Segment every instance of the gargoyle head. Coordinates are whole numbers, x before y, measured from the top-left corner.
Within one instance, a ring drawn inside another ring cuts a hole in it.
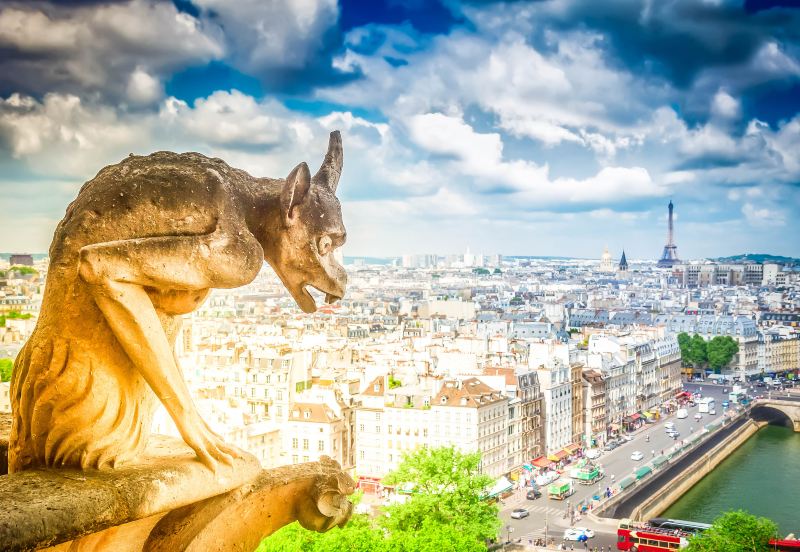
[[[310,286],[326,294],[325,302],[332,303],[344,296],[347,279],[344,269],[334,258],[334,250],[343,245],[346,239],[346,231],[342,221],[341,206],[335,194],[342,168],[343,157],[340,131],[333,131],[330,135],[328,152],[318,172],[312,178],[307,163],[301,163],[291,171],[283,185],[280,197],[280,204],[284,228],[277,240],[275,251],[265,251],[265,256],[301,309],[307,313],[316,312],[316,302],[305,287]]]

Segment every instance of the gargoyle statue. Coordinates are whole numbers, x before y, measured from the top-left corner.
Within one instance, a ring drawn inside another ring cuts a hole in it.
[[[156,398],[164,405],[186,442],[208,468],[215,469],[218,462],[229,463],[241,453],[212,432],[196,411],[172,350],[182,315],[196,310],[211,288],[235,288],[253,281],[266,259],[304,312],[314,312],[317,305],[305,286],[324,292],[329,303],[344,296],[347,275],[332,254],[347,238],[335,192],[343,165],[340,132],[330,134],[329,149],[320,169],[312,178],[307,163],[299,163],[285,179],[256,178],[219,160],[194,153],[159,152],[145,157],[133,156],[103,169],[82,188],[57,227],[49,253],[51,261],[38,325],[16,359],[12,385],[13,424],[9,447],[9,472],[38,467],[110,467],[135,459],[147,442]]]

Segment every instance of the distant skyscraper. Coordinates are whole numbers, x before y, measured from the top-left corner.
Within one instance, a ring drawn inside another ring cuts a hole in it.
[[[657,264],[658,267],[669,268],[681,262],[678,257],[677,252],[677,247],[674,243],[673,226],[673,204],[670,200],[668,207],[669,216],[668,217],[668,238],[661,257]]]
[[[623,250],[618,269],[619,271],[623,272],[628,270],[628,265],[626,257],[624,250]]]

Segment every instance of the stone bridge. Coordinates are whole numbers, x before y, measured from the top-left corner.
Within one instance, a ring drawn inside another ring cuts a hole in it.
[[[793,428],[795,432],[800,432],[800,396],[782,396],[771,398],[763,398],[753,401],[750,413],[750,417],[757,421],[764,421],[777,424],[788,425]]]

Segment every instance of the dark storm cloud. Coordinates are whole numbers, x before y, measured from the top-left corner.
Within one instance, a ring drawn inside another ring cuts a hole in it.
[[[642,73],[655,73],[665,76],[680,88],[689,86],[698,73],[707,68],[742,64],[752,59],[756,52],[767,43],[773,41],[788,44],[797,44],[800,39],[800,10],[781,7],[749,14],[741,5],[729,3],[714,5],[689,0],[643,2],[631,0],[612,2],[598,2],[587,0],[571,2],[567,10],[551,12],[553,26],[562,29],[584,28],[600,31],[608,40],[608,47],[615,57],[630,69]]]

